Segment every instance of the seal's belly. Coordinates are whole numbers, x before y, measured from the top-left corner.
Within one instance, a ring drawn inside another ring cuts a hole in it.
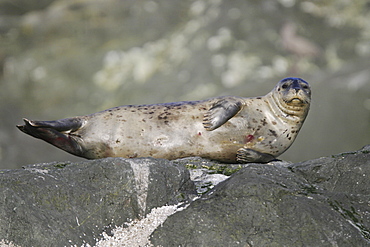
[[[169,112],[164,108],[156,105],[152,106],[157,108],[146,107],[142,109],[126,107],[114,109],[110,112],[103,112],[97,114],[104,114],[104,117],[98,117],[103,121],[97,122],[93,122],[87,121],[86,125],[79,133],[84,141],[84,148],[91,151],[91,157],[97,158],[108,157],[124,157],[128,158],[139,157],[149,157],[171,159],[192,156],[199,156],[207,158],[226,157],[221,159],[230,162],[234,162],[237,149],[243,146],[241,137],[242,131],[236,129],[229,124],[228,128],[222,128],[212,131],[207,131],[203,126],[203,119],[204,113],[209,106],[200,104],[201,105],[194,105],[178,106],[178,109],[173,109]],[[89,131],[84,134],[84,129]],[[91,116],[96,118],[96,114]]]
[[[90,115],[88,117],[101,120],[93,122],[88,121],[79,133],[84,141],[84,148],[93,152],[90,157],[105,157],[109,156],[118,157],[142,157],[151,156],[157,158],[165,158],[169,159],[181,156],[199,155],[199,152],[194,152],[194,147],[198,146],[197,138],[200,134],[199,131],[205,131],[202,125],[203,114],[206,109],[207,105],[196,103],[190,104],[184,104],[136,106],[128,106],[113,108],[110,110]],[[102,146],[101,150],[96,150],[96,146]]]

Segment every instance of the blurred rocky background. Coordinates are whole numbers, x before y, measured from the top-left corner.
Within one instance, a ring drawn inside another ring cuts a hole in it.
[[[312,84],[313,98],[310,113],[295,143],[281,158],[295,162],[332,154],[358,149],[370,142],[370,2],[366,0],[351,1],[341,0],[306,1],[286,0],[242,0],[184,1],[164,0],[160,1],[132,0],[0,0],[0,168],[18,168],[26,164],[55,161],[73,161],[82,160],[41,141],[25,135],[16,129],[14,125],[22,123],[22,117],[38,120],[51,120],[80,115],[85,115],[117,105],[155,103],[185,100],[194,100],[223,95],[254,96],[263,95],[270,91],[280,79],[290,76],[300,76]]]

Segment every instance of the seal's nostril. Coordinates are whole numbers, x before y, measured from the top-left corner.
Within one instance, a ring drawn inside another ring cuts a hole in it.
[[[297,94],[300,89],[301,91],[301,86],[298,80],[293,80],[292,86],[293,90],[294,88]]]

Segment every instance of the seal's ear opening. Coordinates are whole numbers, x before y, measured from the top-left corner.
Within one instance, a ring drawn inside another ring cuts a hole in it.
[[[27,134],[36,138],[41,139],[65,151],[78,156],[82,156],[82,150],[80,146],[74,138],[76,137],[69,135],[68,133],[79,128],[82,124],[75,121],[69,121],[70,125],[68,127],[64,124],[60,125],[61,122],[68,122],[67,119],[64,121],[31,121],[24,118],[25,125],[17,125],[16,127],[23,132]],[[61,131],[65,131],[66,133],[61,132]]]

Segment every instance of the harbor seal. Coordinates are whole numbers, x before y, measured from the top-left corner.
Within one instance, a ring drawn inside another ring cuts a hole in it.
[[[220,97],[199,101],[184,101],[180,102],[146,105],[127,105],[113,108],[89,115],[69,118],[53,121],[32,121],[24,119],[25,125],[17,125],[19,129],[25,133],[45,141],[72,154],[89,159],[94,159],[108,157],[121,157],[130,158],[151,156],[155,158],[174,159],[193,156],[197,156],[229,163],[268,162],[274,159],[288,149],[295,139],[308,113],[311,99],[311,92],[309,84],[301,78],[291,78],[282,79],[271,92],[264,96],[247,98],[230,96]]]

